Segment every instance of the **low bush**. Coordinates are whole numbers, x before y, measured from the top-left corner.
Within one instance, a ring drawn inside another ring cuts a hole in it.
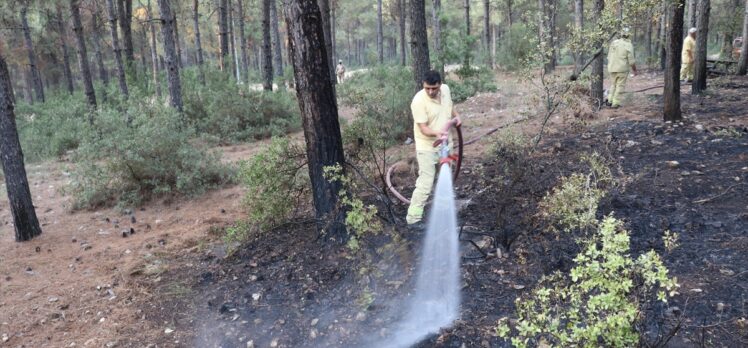
[[[339,193],[340,198],[340,209],[345,209],[346,213],[345,225],[351,235],[346,245],[354,252],[360,248],[359,240],[367,234],[375,234],[381,231],[382,227],[381,223],[377,217],[378,209],[373,205],[366,205],[360,197],[358,185],[349,175],[343,174],[342,165],[324,167],[325,174],[325,178],[330,181],[336,181],[340,182],[342,187]]]
[[[462,68],[456,71],[457,79],[446,79],[446,82],[450,87],[452,94],[452,98],[455,103],[461,102],[480,92],[495,92],[497,89],[493,71],[485,67],[478,67],[472,66],[468,68]]]
[[[233,170],[220,162],[219,155],[193,144],[190,140],[194,135],[177,112],[173,109],[160,103],[147,102],[140,104],[131,103],[127,113],[133,116],[129,127],[119,111],[107,108],[96,113],[94,126],[86,128],[81,137],[81,144],[75,155],[76,166],[73,172],[73,180],[68,190],[74,195],[73,209],[92,208],[101,206],[116,205],[121,207],[140,204],[154,197],[170,194],[191,195],[201,194],[206,190],[232,181]]]
[[[536,36],[532,28],[522,23],[512,25],[508,33],[502,36],[497,43],[497,50],[496,61],[499,66],[510,71],[520,70],[526,63],[532,52],[537,51],[536,44],[530,37]]]

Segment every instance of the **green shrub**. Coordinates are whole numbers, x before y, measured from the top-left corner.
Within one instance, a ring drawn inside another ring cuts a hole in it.
[[[233,175],[230,168],[221,164],[218,153],[210,153],[188,141],[195,135],[185,126],[181,116],[172,108],[156,102],[148,102],[140,104],[131,103],[127,113],[133,116],[131,126],[127,126],[121,112],[107,108],[95,113],[95,126],[87,128],[81,137],[82,142],[75,156],[76,164],[70,189],[74,197],[73,209],[90,208],[115,204],[119,206],[136,205],[160,195],[172,194],[197,195],[208,189],[230,182]]]
[[[518,23],[512,25],[508,33],[502,36],[497,43],[497,48],[496,61],[498,65],[505,69],[512,71],[518,70],[525,65],[532,52],[536,50],[536,43],[529,38],[536,36],[532,28],[522,23]]]
[[[480,92],[495,92],[497,89],[495,82],[493,71],[485,67],[480,67],[472,66],[469,68],[461,68],[456,73],[459,79],[446,79],[446,82],[450,87],[452,94],[452,98],[454,102],[461,102],[474,95]]]
[[[243,202],[244,207],[248,214],[247,220],[239,223],[227,232],[226,240],[230,241],[242,241],[253,231],[265,229],[286,221],[295,213],[303,211],[310,201],[309,182],[306,166],[306,157],[304,148],[299,144],[291,141],[286,137],[273,138],[270,145],[250,159],[240,164],[238,179],[247,189]]]
[[[88,121],[87,114],[87,105],[82,94],[78,93],[71,95],[58,93],[49,93],[46,103],[39,103],[31,105],[24,102],[19,102],[15,109],[18,132],[25,158],[28,162],[32,162],[50,158],[60,157],[69,151],[77,148],[80,142],[80,135],[87,126]]]
[[[658,254],[652,251],[633,259],[630,255],[629,233],[621,227],[621,223],[613,217],[607,217],[600,223],[597,233],[581,242],[583,249],[574,259],[575,265],[568,275],[557,273],[543,278],[538,286],[527,297],[516,299],[517,317],[516,325],[509,326],[507,318],[500,319],[496,334],[505,338],[511,337],[511,343],[517,347],[547,346],[570,347],[631,347],[639,345],[640,335],[635,326],[640,317],[640,304],[651,299],[656,291],[656,299],[667,303],[667,297],[676,295],[677,279],[668,277],[668,271]]]
[[[382,229],[381,223],[377,218],[378,209],[373,205],[366,205],[360,197],[358,193],[358,186],[354,180],[348,175],[343,175],[341,165],[324,167],[324,174],[326,179],[333,182],[337,181],[341,183],[342,187],[339,193],[340,203],[346,211],[346,215],[345,224],[349,232],[354,232],[346,245],[354,252],[360,248],[359,240],[366,234],[377,233]]]
[[[295,96],[289,91],[282,89],[271,93],[267,92],[249,90],[246,85],[236,85],[221,73],[206,73],[207,86],[202,86],[195,77],[188,76],[184,85],[185,114],[188,121],[196,130],[200,134],[207,134],[215,136],[225,142],[247,141],[283,135],[301,128],[301,120]]]

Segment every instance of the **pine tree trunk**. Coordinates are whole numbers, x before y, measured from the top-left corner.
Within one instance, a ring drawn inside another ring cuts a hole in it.
[[[745,7],[743,27],[742,34],[743,42],[742,40],[741,53],[739,58],[738,69],[738,75],[746,75],[748,68],[748,0],[745,0]]]
[[[347,241],[349,237],[344,224],[345,212],[340,206],[338,194],[341,188],[339,181],[329,181],[324,178],[324,166],[343,165],[345,160],[343,149],[334,87],[329,78],[329,64],[319,64],[329,58],[326,50],[324,29],[319,8],[314,0],[290,0],[285,7],[285,16],[290,40],[290,59],[293,65],[297,97],[303,120],[303,125],[306,142],[308,170],[312,188],[315,211],[318,222],[318,232],[325,233],[324,237],[331,241],[341,243]]]
[[[330,4],[329,0],[317,0],[318,5],[321,13],[324,33],[324,39],[325,49],[327,53],[327,61],[330,74],[330,79],[333,85],[337,84],[337,79],[335,73],[335,65],[332,59],[332,44],[330,12]]]
[[[267,91],[273,91],[273,77],[272,54],[272,49],[270,29],[270,15],[271,1],[275,0],[262,0],[262,28],[263,56],[262,54],[263,62],[263,89]],[[325,61],[323,60],[319,62]]]
[[[181,85],[179,73],[179,67],[177,63],[178,58],[174,41],[173,22],[173,15],[170,7],[169,0],[158,0],[163,44],[164,44],[165,60],[167,72],[167,80],[170,98],[170,102],[171,106],[177,109],[181,113],[183,110],[183,106],[181,92]]]
[[[382,5],[382,0],[377,0],[377,45],[378,61],[379,65],[384,63],[384,51],[383,28]]]
[[[696,27],[697,23],[698,3],[699,0],[688,0],[687,6],[688,6],[687,16],[687,20],[686,22],[687,28],[684,28],[686,32],[690,28]]]
[[[79,0],[70,0],[70,7],[73,24],[73,29],[75,36],[78,56],[79,66],[83,80],[85,94],[89,105],[93,107],[97,107],[97,102],[92,80],[85,43],[85,39],[80,16]],[[90,117],[88,122],[93,123],[92,117]]]
[[[271,38],[273,48],[273,65],[276,77],[283,77],[283,57],[282,59],[283,44],[280,37],[279,28],[279,22],[277,10],[277,5],[275,0],[270,0]]]
[[[425,13],[425,0],[411,0],[411,46],[413,70],[415,85],[415,91],[420,91],[423,87],[422,82],[425,74],[430,68],[430,63],[426,22]]]
[[[148,10],[148,21],[150,29],[150,46],[152,69],[152,77],[154,85],[154,89],[157,97],[162,97],[161,86],[159,80],[159,57],[157,53],[157,43],[156,26],[153,15],[151,4],[151,0],[148,0],[147,4]]]
[[[442,52],[441,41],[441,23],[440,19],[442,13],[441,0],[433,0],[432,13],[433,32],[434,38],[434,49],[437,60],[438,67],[437,68],[442,75],[444,74],[444,64]]]
[[[195,38],[195,44],[197,52],[198,77],[200,82],[203,86],[206,84],[203,64],[204,62],[203,50],[201,40],[199,22],[199,0],[193,0],[193,27]]]
[[[603,55],[599,54],[594,60],[592,64],[592,79],[590,88],[591,90],[591,96],[597,105],[602,105],[604,99],[603,86],[604,73],[603,66]],[[594,3],[592,12],[594,25],[599,25],[602,19],[602,14],[605,4],[604,0],[595,0]],[[594,46],[596,51],[602,49],[603,44],[603,40],[598,40]]]
[[[491,39],[492,33],[490,21],[490,5],[489,0],[484,0],[484,32],[485,46],[484,44],[486,55],[486,65],[490,68],[492,68],[492,62],[493,60],[491,48]]]
[[[33,94],[34,96],[33,85],[34,85],[32,75],[29,69],[24,69],[25,90],[24,95],[27,102],[27,103],[32,104],[34,103],[34,99]]]
[[[332,54],[332,59],[333,65],[337,60],[337,46],[336,37],[337,23],[336,10],[335,6],[336,2],[333,2],[333,6],[331,6],[331,32]],[[337,78],[336,81],[337,83]]]
[[[58,33],[60,37],[60,44],[62,52],[63,58],[63,71],[67,89],[70,94],[73,95],[75,89],[70,62],[70,58],[69,54],[66,40],[67,36],[66,27],[63,19],[61,6],[58,3],[56,6],[56,23],[58,26]]]
[[[128,71],[135,73],[135,63],[134,48],[132,36],[132,0],[119,0],[117,11],[118,9],[119,24],[122,34],[122,38],[124,50],[124,57]]]
[[[581,32],[584,28],[584,0],[574,0],[575,28],[577,32]],[[580,70],[585,63],[585,58],[581,51],[575,53],[575,59],[574,63],[575,75],[579,75]]]
[[[399,11],[400,15],[399,17],[400,39],[400,51],[401,65],[405,67],[407,63],[406,36],[406,11],[405,0],[398,0]],[[350,52],[350,47],[348,51]]]
[[[8,198],[15,231],[15,238],[16,242],[27,241],[42,233],[34,208],[24,165],[24,159],[17,131],[14,111],[13,92],[9,72],[4,58],[0,55],[0,154]]]
[[[236,47],[234,33],[234,18],[233,0],[228,0],[228,8],[229,46],[229,54],[231,62],[231,67],[232,75],[236,78],[237,84],[240,80],[240,76],[238,76],[238,72],[236,62],[237,55],[236,54]]]
[[[245,14],[243,0],[237,0],[237,15],[239,23],[239,43],[241,54],[241,69],[244,74],[245,80],[248,84],[249,81],[248,74],[248,66],[249,66],[247,50],[247,44],[245,30]]]
[[[660,68],[663,72],[666,66],[667,46],[667,27],[668,29],[670,19],[669,10],[670,5],[665,1],[663,1],[662,6],[662,11],[660,27],[659,43],[660,45],[659,53],[660,59]]]
[[[183,56],[182,51],[181,38],[179,32],[179,26],[176,11],[174,11],[173,14],[174,15],[173,20],[174,33],[175,39],[174,37],[177,53],[177,62],[180,69],[180,71],[183,67]]]
[[[698,0],[697,9],[697,30],[696,45],[694,59],[694,79],[692,85],[692,94],[701,94],[707,87],[707,71],[706,67],[708,36],[708,30],[710,11],[710,0]]]
[[[45,102],[44,89],[40,72],[36,60],[36,55],[34,49],[27,17],[28,6],[26,3],[21,9],[21,17],[24,40],[25,48],[28,55],[29,65],[31,72],[33,85],[37,100],[41,102]]]
[[[129,93],[126,80],[121,48],[120,48],[117,29],[117,18],[115,11],[113,0],[106,0],[108,17],[109,17],[112,46],[115,58],[117,75],[119,83],[120,90],[125,99],[129,98]]]
[[[467,39],[471,34],[470,7],[470,0],[464,0],[465,21],[466,29],[466,42],[468,46],[464,54],[464,61],[463,63],[466,68],[470,66],[470,59],[472,48],[469,43],[469,39]]]
[[[682,119],[680,97],[680,80],[681,54],[683,42],[683,35],[684,5],[683,0],[675,0],[669,7],[669,30],[667,34],[667,48],[666,63],[664,81],[664,121],[677,121]]]
[[[218,4],[219,6],[218,10],[219,30],[219,39],[220,51],[219,62],[221,71],[227,71],[228,65],[227,57],[229,53],[228,22],[228,0],[218,0]]]
[[[650,14],[647,18],[646,28],[645,35],[645,53],[648,63],[650,58],[652,57],[652,36],[653,24],[653,20]]]
[[[109,83],[109,77],[104,63],[104,59],[101,47],[102,38],[101,29],[98,21],[100,16],[99,10],[97,1],[93,3],[94,8],[91,20],[91,32],[93,36],[92,41],[94,52],[94,56],[96,64],[95,68],[98,68],[99,78],[104,88],[101,89],[101,100],[105,103],[107,99],[107,91]]]

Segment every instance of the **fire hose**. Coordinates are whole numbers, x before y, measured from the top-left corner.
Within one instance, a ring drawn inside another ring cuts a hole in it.
[[[439,164],[449,164],[454,169],[453,174],[453,181],[456,181],[459,175],[463,154],[463,139],[460,125],[456,127],[454,120],[449,122],[448,122],[442,132],[447,132],[454,126],[457,136],[457,146],[454,148],[457,150],[457,154],[449,155],[449,148],[448,139],[439,139],[433,143],[434,147],[440,146],[440,157]],[[410,204],[410,201],[397,191],[395,187],[392,184],[391,177],[397,165],[393,165],[388,169],[386,177],[386,183],[388,188],[394,196],[404,203]]]

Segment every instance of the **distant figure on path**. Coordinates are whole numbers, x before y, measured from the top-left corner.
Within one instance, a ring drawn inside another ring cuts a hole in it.
[[[694,75],[694,69],[693,67],[694,63],[695,41],[697,29],[695,28],[690,28],[688,32],[688,36],[684,40],[682,51],[682,62],[680,74],[680,78],[682,82],[692,82]]]
[[[613,41],[610,45],[608,53],[608,70],[611,78],[611,82],[609,98],[609,103],[612,108],[616,108],[620,107],[621,95],[624,91],[630,69],[633,71],[634,77],[637,72],[633,50],[633,46],[630,40],[630,32],[628,28],[624,28],[621,34],[621,37]]]
[[[344,65],[342,60],[339,60],[338,64],[336,67],[337,82],[340,83],[342,83],[344,81],[346,69]]]

